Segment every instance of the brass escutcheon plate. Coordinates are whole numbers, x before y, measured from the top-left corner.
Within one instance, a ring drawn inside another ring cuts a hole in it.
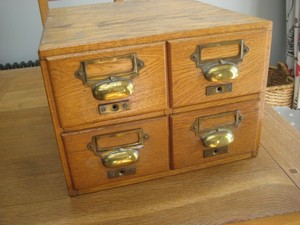
[[[226,83],[228,84],[223,84],[211,86],[206,87],[206,95],[208,96],[212,95],[221,94],[225,93],[232,92],[232,83]]]
[[[115,178],[125,176],[136,174],[136,168],[134,167],[131,167],[127,168],[122,168],[114,170],[111,170],[107,172],[107,176],[110,178]]]
[[[114,113],[125,111],[130,109],[130,104],[129,100],[124,101],[118,102],[106,104],[100,104],[98,107],[99,109],[99,113],[102,115]]]
[[[222,146],[224,147],[216,148],[208,149],[204,150],[203,155],[204,158],[211,157],[223,154],[226,154],[228,151],[228,146]]]

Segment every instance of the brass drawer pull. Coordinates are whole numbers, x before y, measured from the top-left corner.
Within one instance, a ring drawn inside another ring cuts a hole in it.
[[[85,86],[89,86],[92,90],[93,95],[95,99],[100,100],[113,100],[125,98],[133,94],[134,88],[133,79],[139,75],[139,71],[144,67],[144,62],[137,58],[136,53],[129,54],[120,56],[104,58],[93,60],[88,60],[80,62],[80,67],[75,73],[75,77],[81,80]]]
[[[132,148],[119,148],[119,149],[106,152],[103,153],[101,159],[102,157],[102,161],[105,166],[105,167],[110,168],[122,167],[125,166],[130,165],[138,161],[139,157],[139,153],[138,149]]]
[[[234,137],[233,132],[229,129],[224,129],[220,128],[220,129],[211,130],[203,136],[201,136],[203,143],[206,147],[211,148],[217,148],[229,145],[230,144],[234,141]]]
[[[133,94],[134,89],[132,80],[124,78],[113,77],[109,77],[108,79],[101,81],[103,82],[98,83],[93,86],[92,91],[94,98],[98,99],[99,100],[113,100],[118,99],[125,98],[132,94]]]
[[[105,167],[110,168],[115,168],[127,166],[136,163],[139,159],[140,154],[139,150],[144,147],[144,142],[150,137],[145,133],[142,128],[134,130],[116,133],[110,134],[101,135],[93,136],[91,142],[87,146],[89,150],[93,151],[96,155],[101,157],[102,162]],[[119,138],[128,142],[128,140],[133,139],[134,141],[130,143],[123,144],[115,146],[102,147],[100,146],[108,143],[110,144],[118,140]]]
[[[191,56],[191,60],[195,62],[197,68],[201,68],[203,71],[205,79],[212,82],[225,81],[236,79],[239,75],[239,71],[238,64],[243,61],[244,55],[248,53],[249,49],[245,44],[243,40],[236,40],[232,41],[227,41],[223,42],[206,44],[202,45],[197,45],[195,52]],[[209,48],[214,49],[218,47],[224,47],[231,46],[239,45],[238,54],[233,56],[228,56],[223,58],[209,59],[203,59],[203,51]]]
[[[240,123],[243,118],[239,110],[229,112],[213,115],[206,116],[197,118],[191,127],[191,129],[201,140],[204,146],[208,148],[218,148],[222,147],[227,146],[233,142],[234,138],[233,129],[239,126]],[[213,125],[221,119],[222,123],[223,124],[219,124]],[[204,127],[204,123],[208,123],[208,127]]]
[[[220,60],[219,63],[209,68],[205,73],[205,77],[207,80],[216,82],[217,81],[232,80],[237,78],[238,76],[238,66],[232,63],[225,62],[222,60]]]

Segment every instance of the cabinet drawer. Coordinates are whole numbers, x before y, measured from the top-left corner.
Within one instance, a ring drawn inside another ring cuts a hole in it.
[[[118,185],[124,181],[143,176],[163,172],[169,170],[169,157],[168,126],[168,121],[167,117],[160,117],[127,124],[114,125],[91,130],[64,134],[62,136],[69,167],[74,188],[79,191],[93,189],[109,183]]]
[[[172,99],[171,103],[173,107],[180,107],[240,96],[252,94],[261,92],[264,84],[265,84],[266,54],[268,43],[267,31],[261,30],[253,31],[234,33],[222,35],[208,36],[204,37],[178,40],[169,42],[169,54],[171,65],[171,85]]]
[[[156,43],[154,44],[127,47],[68,55],[52,57],[47,57],[47,65],[61,127],[66,128],[82,125],[90,128],[92,123],[153,112],[164,111],[167,107],[167,96],[165,62],[165,43]]]
[[[190,166],[209,163],[215,161],[246,153],[250,153],[257,150],[259,142],[259,103],[256,101],[248,101],[250,102],[234,104],[197,111],[175,115],[171,116],[171,121],[173,140],[173,167],[176,169]]]

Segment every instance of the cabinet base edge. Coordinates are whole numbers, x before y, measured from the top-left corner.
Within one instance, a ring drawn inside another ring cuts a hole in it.
[[[230,157],[231,158],[222,159],[202,164],[186,167],[184,168],[171,170],[154,174],[148,175],[141,177],[122,181],[109,183],[96,187],[92,188],[84,189],[69,191],[69,195],[72,196],[80,195],[84,194],[91,193],[103,190],[115,188],[129,185],[143,182],[162,178],[166,177],[180,174],[188,172],[202,169],[215,166],[224,164],[241,160],[251,158],[257,155],[257,152],[250,152],[246,153]]]

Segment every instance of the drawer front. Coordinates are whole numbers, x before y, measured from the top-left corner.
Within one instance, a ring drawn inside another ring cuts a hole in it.
[[[69,166],[74,187],[77,190],[86,190],[95,188],[110,183],[115,183],[132,179],[169,170],[169,154],[168,131],[168,121],[167,117],[161,117],[132,123],[116,125],[81,132],[64,134],[62,135]]]
[[[169,54],[171,65],[171,85],[172,99],[171,103],[174,108],[179,107],[207,102],[239,96],[257,93],[261,91],[265,82],[266,54],[269,50],[268,45],[267,31],[252,31],[250,32],[244,32],[196,38],[171,41],[169,44]]]
[[[155,44],[134,46],[93,52],[75,55],[71,55],[47,58],[47,63],[51,82],[61,126],[65,128],[82,125],[87,128],[93,123],[98,122],[141,114],[161,111],[167,109],[167,96],[165,62],[165,47],[164,43],[157,43]]]
[[[171,121],[173,140],[173,167],[176,169],[196,165],[208,163],[218,160],[229,158],[240,154],[253,152],[257,150],[259,142],[258,132],[259,104],[255,101],[251,101],[246,103],[233,104],[219,107],[175,115],[171,116]]]

